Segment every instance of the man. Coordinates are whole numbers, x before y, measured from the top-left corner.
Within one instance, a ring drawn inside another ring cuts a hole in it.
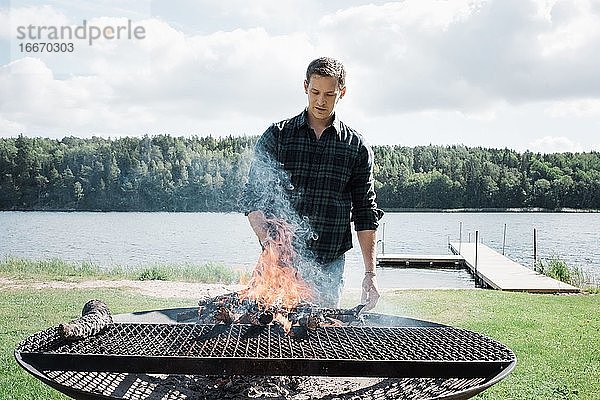
[[[272,207],[275,188],[262,189],[271,197],[270,202],[256,202],[256,193],[262,185],[257,160],[262,157],[273,160],[276,166],[284,169],[286,177],[274,179],[280,187],[288,177],[284,191],[294,211],[304,220],[308,219],[312,234],[304,242],[316,260],[323,273],[315,278],[307,277],[320,296],[320,305],[337,308],[343,284],[344,253],[352,247],[352,240],[350,222],[354,222],[364,262],[365,274],[362,284],[362,302],[367,304],[365,310],[374,308],[380,296],[378,291],[375,272],[376,254],[376,229],[383,212],[376,207],[373,179],[373,152],[357,132],[340,121],[335,113],[336,105],[346,95],[345,69],[342,63],[332,58],[323,57],[312,61],[307,68],[304,90],[308,98],[308,105],[303,112],[292,118],[273,125],[262,135],[256,146],[255,157],[246,188],[247,215],[251,226],[262,245],[269,240],[270,234],[266,215],[278,215],[272,210],[265,210]],[[286,213],[280,213],[279,217],[284,218]]]

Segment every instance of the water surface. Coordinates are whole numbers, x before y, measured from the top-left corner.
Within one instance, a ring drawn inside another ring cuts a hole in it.
[[[236,268],[251,269],[258,258],[260,248],[244,215],[235,213],[159,213],[23,212],[0,212],[0,256],[10,255],[34,259],[60,258],[71,261],[89,261],[107,268],[116,265],[136,266],[157,263],[204,263],[212,260]],[[385,243],[385,253],[448,254],[447,246],[448,240],[474,241],[475,231],[479,231],[480,240],[497,251],[502,252],[504,224],[506,224],[505,255],[527,266],[533,265],[533,228],[537,230],[538,257],[545,259],[557,254],[570,265],[584,268],[600,281],[600,214],[588,213],[412,213],[386,213],[377,237]],[[465,270],[441,270],[390,268],[378,268],[378,280],[381,287],[423,288],[442,287],[473,287],[473,281]],[[356,247],[347,253],[346,287],[359,287],[363,274],[362,259],[355,236],[354,241]]]

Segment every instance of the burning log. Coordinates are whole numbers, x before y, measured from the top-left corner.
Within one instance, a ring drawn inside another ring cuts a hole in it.
[[[60,324],[58,327],[58,332],[61,338],[68,340],[78,340],[95,335],[101,331],[106,327],[113,322],[111,314],[106,304],[99,300],[90,300],[83,306],[82,315],[80,318],[73,320],[68,323]]]
[[[228,308],[224,307],[219,307],[216,312],[214,318],[217,321],[222,322],[226,324],[231,324],[234,320],[234,315]]]
[[[260,326],[265,326],[269,324],[274,320],[274,316],[271,312],[267,311],[260,311],[256,312],[252,312],[247,314],[249,323],[253,325]]]
[[[306,328],[310,330],[314,330],[318,328],[321,322],[317,316],[313,315],[307,315],[298,319],[298,321],[299,325]]]
[[[323,314],[328,318],[332,318],[344,322],[352,322],[357,320],[361,320],[360,315],[366,304],[360,304],[350,309],[340,309],[330,308],[322,309]]]
[[[291,308],[280,305],[267,306],[261,302],[245,298],[244,293],[236,292],[211,298],[199,300],[198,317],[198,324],[230,324],[234,323],[247,324],[258,326],[265,326],[271,324],[279,324],[285,332],[290,333],[292,326],[307,330],[313,330],[323,326],[341,326],[347,323],[361,321],[360,314],[365,305],[360,304],[353,308],[347,309],[322,308],[317,305],[307,302],[302,302]]]

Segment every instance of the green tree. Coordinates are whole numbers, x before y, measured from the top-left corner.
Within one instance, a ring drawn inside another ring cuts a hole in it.
[[[0,210],[23,209],[141,210],[234,211],[241,209],[238,201],[245,181],[256,137],[173,137],[165,135],[108,139],[94,137],[87,139],[68,137],[58,140],[43,138],[20,137],[0,139]],[[536,207],[555,208],[563,207],[600,209],[600,157],[597,152],[577,153],[534,154],[528,151],[521,154],[509,149],[488,149],[459,146],[374,146],[374,175],[379,204],[384,208]]]

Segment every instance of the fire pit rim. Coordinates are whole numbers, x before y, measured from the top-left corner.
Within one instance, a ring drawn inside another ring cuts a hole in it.
[[[153,310],[139,311],[114,315],[114,322],[119,323],[135,321],[135,323],[162,324],[170,324],[195,323],[192,321],[177,321],[180,317],[197,309],[193,307],[179,307],[177,308],[172,308]],[[17,347],[15,350],[14,355],[17,361],[26,371],[50,386],[59,391],[79,399],[110,399],[115,398],[96,393],[89,392],[61,384],[22,359]],[[517,360],[515,355],[515,359],[500,372],[479,385],[460,390],[448,395],[443,395],[435,398],[444,400],[457,399],[467,399],[483,391],[497,383],[506,377],[515,368]],[[373,313],[364,313],[365,319],[374,321],[382,319],[390,321],[391,320],[404,324],[399,326],[432,327],[447,327],[452,328],[450,326],[428,321],[411,318],[385,314]]]

